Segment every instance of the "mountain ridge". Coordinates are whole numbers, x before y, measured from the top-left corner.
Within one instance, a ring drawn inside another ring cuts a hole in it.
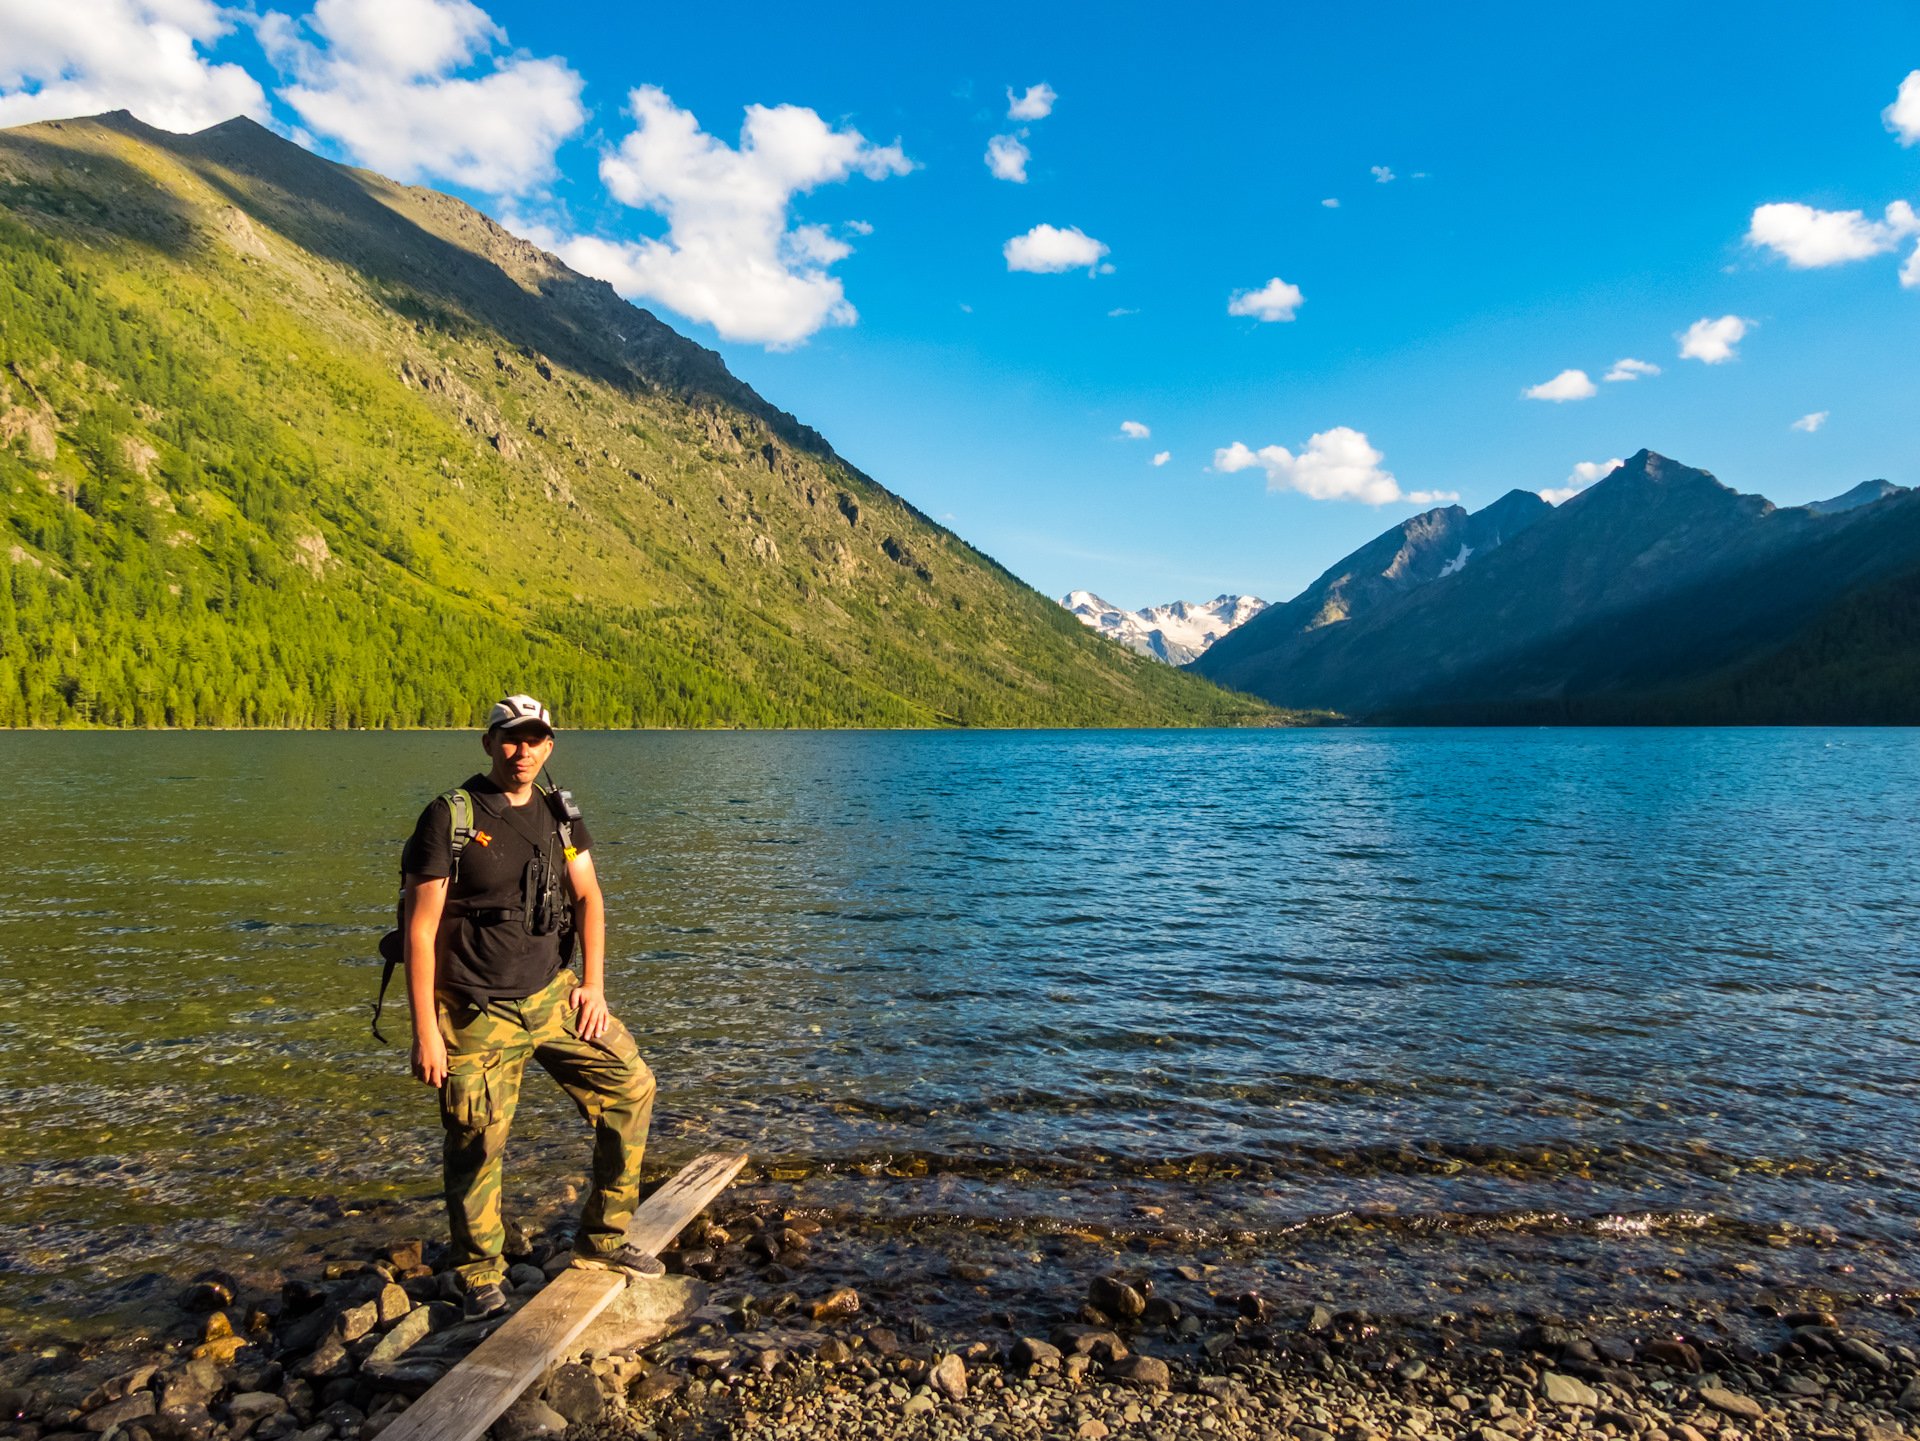
[[[1190,662],[1224,635],[1266,609],[1267,603],[1259,597],[1224,593],[1207,602],[1178,601],[1127,611],[1088,591],[1076,590],[1061,598],[1060,604],[1098,634],[1138,652],[1177,666]]]

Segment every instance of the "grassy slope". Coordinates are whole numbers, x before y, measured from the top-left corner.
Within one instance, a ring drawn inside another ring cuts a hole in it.
[[[114,118],[0,132],[0,482],[15,584],[0,602],[0,724],[466,725],[479,698],[508,687],[545,690],[573,723],[694,725],[1175,724],[1272,719],[1261,706],[1095,638],[1064,611],[839,459],[824,442],[728,376],[718,360],[453,200],[318,161],[247,125],[183,140]]]

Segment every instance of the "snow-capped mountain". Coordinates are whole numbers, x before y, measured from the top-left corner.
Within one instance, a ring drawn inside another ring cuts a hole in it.
[[[1090,628],[1137,651],[1174,665],[1183,665],[1198,656],[1222,636],[1263,611],[1269,603],[1255,596],[1223,595],[1204,603],[1181,601],[1130,611],[1120,609],[1088,591],[1073,591],[1060,603]]]

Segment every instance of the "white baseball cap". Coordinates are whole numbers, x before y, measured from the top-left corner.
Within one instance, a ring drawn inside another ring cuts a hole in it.
[[[549,710],[533,697],[523,694],[513,694],[500,699],[490,711],[486,728],[487,733],[504,730],[538,727],[552,735],[553,727]]]

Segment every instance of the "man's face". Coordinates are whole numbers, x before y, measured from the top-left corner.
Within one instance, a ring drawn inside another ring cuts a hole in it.
[[[497,784],[518,788],[533,782],[551,754],[555,742],[552,734],[536,727],[521,727],[491,733],[483,740],[493,761],[492,777]]]

